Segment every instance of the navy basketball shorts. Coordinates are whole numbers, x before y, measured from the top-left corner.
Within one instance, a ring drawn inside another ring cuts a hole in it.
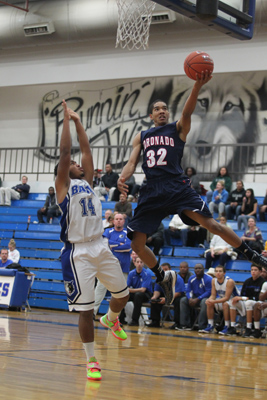
[[[68,300],[69,310],[86,311],[93,309],[95,301],[95,278],[97,277],[100,281],[111,293],[114,298],[121,298],[127,296],[129,292],[126,281],[121,269],[118,259],[114,256],[109,248],[107,240],[101,236],[93,241],[82,243],[69,243],[65,246],[61,256],[62,270],[65,289]]]
[[[190,210],[209,218],[213,218],[208,207],[200,196],[195,190],[191,188],[189,178],[184,176],[173,176],[166,178],[167,177],[149,180],[141,186],[139,200],[132,219],[127,227],[127,234],[130,239],[132,239],[134,231],[145,233],[149,235],[155,232],[163,219],[170,215],[178,214],[185,224],[193,226],[198,225],[198,223],[190,218],[183,214],[183,210]]]

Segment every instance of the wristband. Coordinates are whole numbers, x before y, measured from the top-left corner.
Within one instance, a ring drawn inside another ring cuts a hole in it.
[[[244,301],[248,300],[248,298],[244,296],[242,296],[242,300]]]

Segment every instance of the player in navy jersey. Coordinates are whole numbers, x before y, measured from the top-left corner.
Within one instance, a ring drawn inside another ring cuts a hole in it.
[[[79,332],[87,358],[87,377],[91,380],[101,380],[101,369],[95,357],[94,350],[94,335],[93,314],[95,295],[94,290],[96,276],[112,294],[108,313],[100,319],[102,325],[111,329],[113,335],[120,340],[124,340],[128,337],[119,324],[118,315],[126,304],[129,297],[129,291],[118,261],[109,248],[107,241],[103,238],[102,209],[101,203],[98,197],[92,189],[93,185],[94,166],[88,138],[82,125],[78,114],[68,108],[65,101],[63,101],[64,114],[63,129],[60,144],[60,159],[58,164],[55,168],[55,181],[57,202],[62,212],[61,227],[61,240],[65,243],[61,256],[63,278],[70,311],[75,310],[79,312]],[[82,167],[71,159],[71,139],[69,122],[70,118],[74,122],[79,140],[80,148],[82,156],[81,161]]]
[[[181,164],[186,138],[190,130],[191,122],[191,116],[194,111],[200,90],[213,76],[206,70],[197,79],[183,109],[181,117],[177,122],[169,123],[169,111],[166,103],[160,100],[154,101],[151,106],[150,118],[154,123],[154,127],[137,134],[133,141],[133,149],[128,162],[123,169],[117,184],[119,190],[127,195],[128,189],[126,182],[134,172],[143,150],[143,162],[142,167],[147,179],[140,189],[140,195],[137,208],[131,221],[128,225],[128,235],[132,242],[132,248],[148,267],[152,269],[165,292],[167,303],[173,302],[176,276],[174,271],[168,271],[164,273],[152,251],[146,245],[147,236],[156,230],[162,219],[171,214],[179,214],[184,223],[191,226],[200,224],[214,234],[219,235],[233,247],[244,253],[250,261],[267,269],[267,260],[254,251],[229,228],[217,223],[212,217],[206,204],[191,186],[189,178],[183,175]]]

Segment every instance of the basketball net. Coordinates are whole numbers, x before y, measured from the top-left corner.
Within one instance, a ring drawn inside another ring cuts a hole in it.
[[[144,49],[148,48],[149,33],[152,15],[153,10],[155,9],[156,3],[149,0],[116,0],[118,8],[118,27],[117,32],[116,47],[120,46],[123,49],[127,47],[129,50],[136,49],[140,49],[142,46]]]

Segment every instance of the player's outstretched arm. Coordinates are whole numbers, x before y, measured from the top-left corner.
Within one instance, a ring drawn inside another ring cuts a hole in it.
[[[187,100],[184,106],[180,120],[177,123],[177,130],[179,134],[179,137],[184,141],[186,141],[187,134],[189,133],[191,125],[191,116],[193,113],[195,109],[198,97],[199,92],[202,86],[208,82],[212,79],[212,74],[208,71],[204,71],[206,72],[202,72],[201,76],[197,76],[197,79]]]
[[[69,107],[68,110],[70,117],[74,122],[76,127],[76,131],[78,135],[80,148],[82,154],[81,163],[85,175],[84,176],[85,180],[91,185],[93,184],[93,180],[94,168],[92,155],[90,146],[88,138],[80,119],[79,115],[71,109]]]
[[[128,189],[128,185],[124,183],[132,176],[139,161],[141,150],[141,133],[138,133],[135,137],[133,141],[133,149],[131,153],[130,157],[126,165],[125,165],[117,182],[117,186],[120,192],[125,194],[127,197]]]
[[[63,201],[68,191],[70,181],[69,174],[69,169],[71,158],[71,139],[69,123],[70,116],[68,110],[65,100],[63,100],[62,104],[64,112],[63,128],[60,143],[60,156],[55,184],[57,196],[57,200],[60,204]]]

